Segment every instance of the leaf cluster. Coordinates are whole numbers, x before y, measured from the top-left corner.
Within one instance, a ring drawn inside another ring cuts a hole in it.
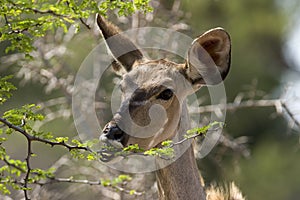
[[[16,90],[16,87],[8,81],[8,80],[12,78],[11,74],[10,76],[1,77],[0,75],[0,105],[4,103],[6,100],[12,96],[11,92],[12,90]]]
[[[105,162],[109,161],[119,156],[125,157],[129,156],[133,154],[137,155],[137,154],[145,156],[157,156],[163,159],[171,159],[175,157],[175,153],[174,146],[179,145],[189,140],[196,139],[194,138],[201,137],[205,137],[206,134],[209,130],[214,131],[224,126],[224,123],[215,121],[207,125],[200,127],[198,127],[188,130],[184,136],[182,140],[175,142],[171,140],[167,140],[162,142],[159,147],[155,147],[151,148],[148,150],[146,150],[142,148],[137,144],[133,144],[123,148],[121,150],[114,147],[110,145],[106,145],[102,147],[101,151],[101,155],[100,159]]]
[[[198,127],[188,130],[186,134],[183,136],[187,139],[192,138],[203,135],[204,137],[205,135],[209,129],[214,128],[222,128],[224,125],[224,123],[215,121],[207,125],[202,127]]]
[[[162,158],[169,159],[174,157],[174,153],[173,144],[172,140],[166,140],[168,141],[164,141],[161,143],[161,147],[155,147],[148,150],[145,150],[142,148],[137,144],[130,145],[122,149],[122,151],[115,154],[115,156],[128,156],[132,154],[138,154],[146,156],[158,156]]]
[[[184,136],[184,139],[181,140],[177,142],[170,140],[163,141],[160,146],[161,147],[155,147],[145,151],[145,150],[141,148],[136,144],[130,145],[124,148],[123,147],[122,153],[119,153],[115,155],[120,155],[124,156],[129,155],[132,153],[138,153],[147,156],[158,156],[161,158],[166,159],[170,159],[174,158],[174,146],[179,145],[191,139],[193,139],[199,137],[205,137],[206,133],[210,130],[212,130],[213,131],[223,127],[225,123],[215,121],[207,125],[200,127],[198,127],[188,130]]]
[[[3,194],[10,194],[12,190],[24,190],[25,199],[29,199],[28,191],[31,191],[31,184],[43,184],[48,180],[53,181],[55,169],[53,168],[46,169],[34,168],[31,167],[31,157],[38,156],[32,152],[32,143],[37,142],[52,146],[62,146],[69,150],[72,156],[79,159],[93,160],[97,159],[97,154],[91,150],[92,146],[98,142],[96,140],[88,141],[83,143],[76,139],[69,140],[69,137],[55,137],[51,132],[38,131],[33,128],[34,122],[40,121],[44,120],[44,116],[38,112],[39,106],[33,104],[25,105],[20,108],[17,108],[6,111],[0,118],[0,160],[2,164],[0,168],[0,192]],[[10,134],[19,134],[23,135],[27,142],[27,151],[26,158],[23,160],[11,158],[11,156],[5,150],[4,143],[8,141]],[[0,96],[6,99],[12,96],[11,91],[16,88],[11,83],[7,81],[10,77],[0,78],[0,83],[1,87],[0,92]]]
[[[106,13],[110,10],[117,11],[118,15],[120,16],[133,14],[135,11],[139,10],[145,13],[153,10],[149,5],[149,0],[134,0],[130,1],[114,0],[107,0],[99,2],[95,0],[84,0],[80,1],[76,0],[61,0],[56,2],[43,0],[31,1],[33,0],[0,0],[0,41],[9,41],[10,45],[6,48],[6,52],[15,51],[25,53],[26,56],[30,58],[30,54],[34,49],[33,42],[37,39],[44,36],[49,32],[53,32],[59,28],[66,32],[67,32],[70,26],[74,26],[78,32],[81,24],[90,29],[91,27],[86,22],[87,19],[97,13],[106,16]]]

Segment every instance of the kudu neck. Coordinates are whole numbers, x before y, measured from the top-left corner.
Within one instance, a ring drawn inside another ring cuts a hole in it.
[[[201,185],[200,176],[196,162],[194,154],[192,145],[190,144],[187,148],[185,152],[175,161],[171,164],[164,168],[160,169],[156,171],[156,175],[160,200],[206,200],[206,195],[203,186]],[[188,115],[187,107],[184,101],[182,108],[180,123],[178,127],[178,132],[180,139],[190,127],[189,123],[190,123]]]

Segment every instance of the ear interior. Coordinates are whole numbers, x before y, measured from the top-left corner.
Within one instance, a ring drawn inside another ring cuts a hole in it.
[[[217,84],[224,80],[228,73],[230,66],[230,61],[231,45],[230,38],[227,32],[221,28],[217,28],[209,31],[203,34],[199,38],[195,39],[188,53],[187,64],[187,76],[191,79],[192,83],[211,85]]]

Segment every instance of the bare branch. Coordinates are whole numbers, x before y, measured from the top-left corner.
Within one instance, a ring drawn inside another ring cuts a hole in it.
[[[296,124],[299,129],[300,127],[300,122],[299,121],[295,119],[294,115],[291,111],[287,106],[286,103],[282,102],[281,107],[283,107],[289,117],[293,120],[294,124]]]
[[[88,29],[91,29],[91,26],[86,23],[82,18],[79,18],[80,22]]]
[[[244,108],[261,107],[273,107],[276,109],[276,113],[281,115],[285,112],[293,121],[295,125],[300,128],[300,122],[296,119],[294,115],[291,111],[287,106],[285,101],[284,100],[280,98],[276,99],[270,99],[252,100],[254,99],[246,100],[242,101],[242,96],[241,98],[239,95],[235,98],[234,102],[225,104],[208,105],[202,106],[196,108],[192,108],[192,113],[195,114],[201,113],[202,114],[204,113],[217,112],[221,110],[233,111]]]
[[[224,145],[226,147],[231,149],[235,152],[237,152],[241,154],[246,158],[250,156],[250,151],[246,146],[248,142],[248,137],[244,136],[243,136],[236,138],[232,139],[228,134],[222,134],[220,137],[220,143]]]
[[[282,104],[281,101],[281,99],[272,99],[268,100],[250,100],[242,101],[238,103],[236,102],[224,104],[211,105],[199,106],[201,107],[194,109],[197,110],[196,113],[203,113],[214,112],[218,109],[230,111],[232,111],[243,108],[256,107],[276,107],[277,104]]]
[[[26,174],[24,180],[24,190],[23,188],[24,195],[26,200],[29,200],[30,198],[28,194],[28,183],[30,174],[32,169],[31,170],[30,160],[32,153],[32,147],[31,143],[32,144],[29,138],[27,137],[26,136],[27,140],[27,155],[25,159],[27,167]]]

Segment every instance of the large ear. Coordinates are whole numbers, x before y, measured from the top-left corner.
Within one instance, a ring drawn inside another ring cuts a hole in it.
[[[97,17],[97,23],[101,31],[101,33],[108,47],[112,54],[112,55],[117,62],[124,67],[126,71],[130,71],[135,61],[140,60],[143,58],[143,54],[141,52],[130,39],[125,36],[123,35],[125,34],[120,34],[121,32],[119,28],[113,24],[107,21],[102,17],[98,14]],[[119,66],[115,63],[113,65]]]
[[[193,41],[192,45],[188,52],[187,61],[185,69],[185,74],[192,84],[201,85],[214,85],[219,83],[224,80],[228,73],[230,67],[231,47],[231,43],[229,34],[225,30],[221,28],[216,28],[206,32]]]

